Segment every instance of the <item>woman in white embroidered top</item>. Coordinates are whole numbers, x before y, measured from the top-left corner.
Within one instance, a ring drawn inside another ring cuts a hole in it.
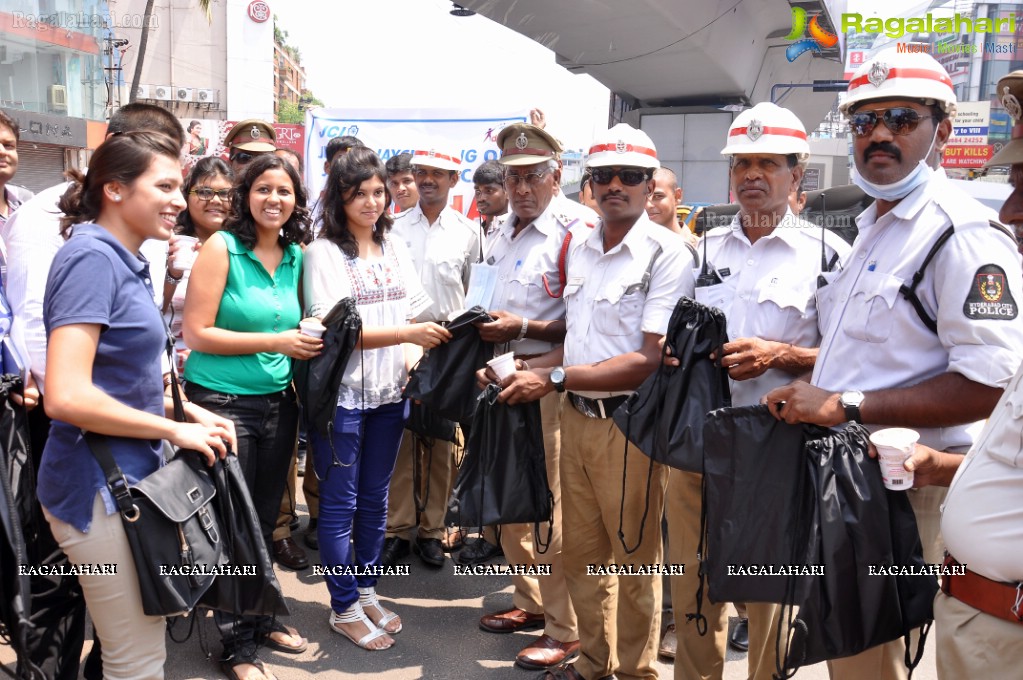
[[[320,482],[320,512],[318,532],[326,582],[331,599],[330,627],[364,649],[375,650],[389,649],[402,626],[399,616],[383,607],[375,593],[376,577],[365,574],[366,568],[377,564],[385,534],[388,490],[406,415],[406,403],[401,396],[409,366],[417,360],[422,347],[431,348],[450,339],[450,333],[437,323],[411,323],[432,302],[424,290],[404,244],[387,237],[393,221],[385,211],[390,202],[384,163],[368,148],[356,148],[332,162],[324,197],[322,234],[306,250],[303,278],[306,315],[321,318],[341,299],[354,297],[363,324],[362,346],[355,351],[346,366],[330,442],[311,429],[310,434],[315,472]],[[354,536],[354,555],[349,543]]]

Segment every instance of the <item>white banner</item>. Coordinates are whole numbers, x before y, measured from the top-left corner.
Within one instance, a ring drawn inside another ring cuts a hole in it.
[[[331,109],[321,108],[306,112],[306,181],[311,197],[318,197],[326,180],[324,169],[325,147],[331,138],[346,135],[358,137],[365,145],[375,150],[384,162],[395,155],[433,148],[440,152],[446,149],[462,158],[460,180],[449,196],[449,205],[471,218],[477,217],[472,176],[478,166],[488,160],[496,160],[500,154],[495,140],[501,129],[507,125],[528,120],[528,109],[519,111],[496,111],[481,109]]]

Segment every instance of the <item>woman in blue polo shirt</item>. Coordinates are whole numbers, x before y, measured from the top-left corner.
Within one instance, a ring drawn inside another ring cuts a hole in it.
[[[183,328],[185,342],[192,350],[185,368],[186,394],[192,400],[221,415],[233,419],[238,429],[238,454],[268,550],[297,436],[298,408],[292,384],[292,359],[310,359],[322,349],[321,340],[300,334],[301,307],[297,290],[302,266],[301,243],[308,227],[305,190],[290,163],[267,153],[250,162],[234,188],[231,216],[220,231],[209,237],[192,268],[184,309]],[[288,653],[301,653],[308,645],[297,632],[262,616],[234,617],[217,612],[216,617],[224,645],[222,668],[230,678],[250,677],[254,667],[266,674],[257,653],[260,644]]]
[[[158,469],[163,463],[161,439],[212,456],[227,454],[224,439],[234,446],[234,424],[190,403],[184,404],[189,423],[173,422],[170,399],[164,397],[161,362],[167,335],[154,299],[147,261],[138,254],[144,239],[169,239],[178,213],[184,208],[177,146],[167,137],[158,133],[138,132],[111,136],[93,154],[88,175],[73,183],[58,205],[64,214],[61,231],[68,241],[55,256],[46,286],[43,316],[48,336],[45,409],[53,420],[38,475],[38,496],[54,536],[72,564],[116,564],[116,573],[78,576],[101,645],[105,678],[162,679],[166,655],[164,618],[144,615],[134,562],[127,537],[99,465],[82,436],[83,429],[108,436],[113,457],[132,485]]]

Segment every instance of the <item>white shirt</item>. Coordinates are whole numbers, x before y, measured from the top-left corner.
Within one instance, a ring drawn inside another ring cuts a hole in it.
[[[709,271],[717,271],[723,282],[712,286],[698,286],[695,292],[696,300],[708,306],[720,308],[726,315],[729,340],[757,338],[808,348],[817,347],[820,341],[815,296],[818,277],[822,273],[821,248],[822,229],[798,217],[789,210],[772,233],[751,244],[744,232],[737,214],[729,226],[714,228],[706,233],[699,254],[706,253]],[[790,383],[796,376],[777,369],[771,369],[756,378],[730,382],[733,407],[757,404],[762,396],[773,389]],[[829,265],[836,252],[842,260],[851,247],[833,232],[824,230],[826,260]]]
[[[7,295],[14,317],[11,332],[12,339],[26,361],[40,391],[44,391],[47,339],[43,321],[43,300],[50,267],[57,251],[65,242],[60,234],[60,220],[63,215],[56,205],[71,183],[63,183],[42,191],[26,202],[7,220],[0,232],[8,251],[8,270]],[[166,273],[167,241],[147,240],[139,250],[150,262],[150,276],[157,305],[162,306],[163,284]],[[161,355],[165,373],[168,369],[166,355]]]
[[[600,218],[596,211],[571,199],[559,192],[553,196],[550,207],[558,217],[566,220],[570,222],[578,220],[592,227],[596,225]]]
[[[469,278],[471,264],[480,260],[480,227],[450,207],[445,207],[432,227],[418,204],[395,218],[391,237],[404,243],[412,257],[417,272],[423,285],[433,304],[416,318],[422,321],[444,321],[465,309],[465,291]]]
[[[304,305],[308,316],[324,317],[340,299],[354,297],[364,328],[404,325],[427,309],[431,303],[420,282],[409,255],[400,240],[388,238],[384,240],[382,257],[367,259],[347,257],[337,245],[325,238],[318,238],[305,249],[303,268]],[[407,374],[402,345],[392,345],[375,349],[356,350],[349,359],[345,369],[337,405],[349,409],[366,409],[400,401]]]
[[[828,391],[859,390],[863,391],[907,387],[951,371],[983,385],[1003,387],[1023,360],[1023,321],[1017,316],[1023,290],[1020,255],[1007,236],[988,224],[994,213],[950,184],[940,172],[878,220],[875,202],[856,219],[860,231],[842,271],[816,293],[823,340],[811,382]],[[978,272],[988,264],[1003,270],[1002,301],[1013,298],[1017,311],[1016,319],[980,319],[967,316],[968,298],[977,294]],[[937,238],[952,223],[956,230],[929,265],[916,292],[931,317],[937,319],[938,334],[928,329],[899,290],[903,282],[909,282]],[[920,430],[920,442],[939,450],[964,449],[973,441],[968,425]]]
[[[515,237],[514,224],[519,220],[514,215],[503,221],[488,238],[484,250],[485,261],[497,267],[498,283],[491,306],[493,310],[503,310],[527,319],[542,320],[556,320],[565,318],[565,307],[561,298],[550,297],[544,287],[542,277],[546,276],[551,291],[557,294],[560,288],[558,266],[558,260],[561,248],[568,231],[568,223],[554,216],[553,205],[548,205],[547,209]],[[544,341],[526,338],[495,346],[495,355],[513,351],[519,355],[541,354],[550,351],[554,344]]]
[[[651,221],[645,214],[640,216],[620,243],[605,253],[603,245],[603,225],[599,221],[595,229],[579,224],[571,228],[572,240],[567,261],[567,281],[564,294],[567,331],[564,347],[564,366],[585,365],[638,350],[642,347],[645,333],[665,334],[675,304],[683,296],[693,297],[694,281],[690,273],[694,265],[692,254],[678,237]],[[600,398],[626,393],[579,391],[582,396]],[[659,247],[661,251],[654,261],[646,291],[642,286],[643,277]]]
[[[1023,548],[1023,430],[1023,365],[1009,384],[982,432],[960,466],[951,484],[942,510],[941,533],[951,555],[971,570],[996,581],[1009,582],[1023,581],[1023,562],[1019,559]]]

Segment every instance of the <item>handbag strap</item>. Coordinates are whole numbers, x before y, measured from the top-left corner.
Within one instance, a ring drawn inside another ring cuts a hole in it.
[[[83,438],[102,469],[106,485],[123,517],[130,522],[138,518],[138,509],[133,503],[128,483],[122,471],[115,461],[109,442],[109,437],[93,432],[82,430]],[[165,350],[169,361],[174,418],[178,423],[186,421],[173,354],[174,338],[165,321],[164,326],[167,339]]]

